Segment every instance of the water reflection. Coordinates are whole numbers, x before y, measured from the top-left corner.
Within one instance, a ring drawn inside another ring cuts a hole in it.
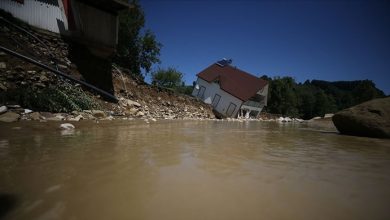
[[[64,135],[55,123],[20,123],[21,129],[15,130],[7,124],[0,124],[0,191],[20,195],[21,204],[7,214],[8,219],[292,219],[386,219],[390,217],[386,209],[390,199],[390,173],[390,155],[389,140],[361,138],[328,133],[302,125],[297,127],[278,123],[202,121],[162,121],[147,124],[143,122],[133,121],[129,122],[102,122],[98,124],[87,122],[76,123],[74,132]]]

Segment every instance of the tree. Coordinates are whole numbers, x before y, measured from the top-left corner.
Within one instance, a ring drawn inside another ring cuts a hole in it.
[[[162,87],[170,88],[174,89],[179,87],[183,84],[182,80],[183,74],[174,68],[170,67],[171,68],[165,69],[159,68],[159,69],[152,73],[152,84],[155,85]]]
[[[118,43],[117,48],[117,52],[114,59],[118,64],[130,70],[133,75],[143,78],[142,69],[147,73],[151,71],[151,66],[155,63],[159,63],[160,61],[159,57],[162,44],[157,41],[155,35],[151,30],[141,31],[145,24],[145,18],[143,10],[137,0],[133,0],[131,3],[134,7],[128,10],[120,12],[119,17]]]
[[[294,79],[290,77],[285,77],[281,78],[277,77],[272,80],[269,80],[270,85],[269,88],[270,89],[269,94],[268,105],[270,112],[280,114],[292,116],[297,116],[299,112],[298,107],[298,101],[296,92],[296,88],[297,84],[296,84]]]

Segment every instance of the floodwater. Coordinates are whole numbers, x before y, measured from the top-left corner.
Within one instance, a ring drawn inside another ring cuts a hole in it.
[[[160,121],[147,124],[142,121],[118,122],[85,122],[75,123],[76,130],[65,132],[57,129],[59,123],[23,122],[0,125],[0,219],[64,219],[69,220],[102,219],[215,220],[246,219],[250,220],[317,219],[390,219],[390,140],[345,136],[305,125],[294,126],[268,122],[186,121]]]

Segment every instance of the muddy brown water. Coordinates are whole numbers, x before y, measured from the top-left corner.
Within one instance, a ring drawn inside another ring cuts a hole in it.
[[[329,130],[305,125],[288,125],[269,122],[185,121],[160,121],[147,124],[142,121],[125,122],[85,122],[75,123],[76,129],[72,132],[65,132],[57,129],[59,123],[23,122],[0,125],[0,206],[0,219],[114,219],[202,219],[206,220],[223,219],[311,219],[390,219],[390,140],[343,136]]]

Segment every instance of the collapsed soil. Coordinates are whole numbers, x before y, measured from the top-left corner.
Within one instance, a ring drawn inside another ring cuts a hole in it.
[[[87,48],[76,42],[71,41],[56,34],[42,31],[21,23],[17,25],[26,30],[35,37],[5,22],[0,21],[0,44],[5,47],[31,58],[71,76],[74,78],[88,82],[118,97],[119,103],[109,101],[92,90],[55,75],[49,71],[0,51],[0,91],[3,95],[0,105],[21,104],[4,94],[28,88],[38,89],[60,86],[65,84],[77,88],[81,88],[86,95],[97,103],[98,108],[110,115],[143,118],[162,118],[166,119],[191,118],[215,118],[210,106],[192,97],[174,92],[168,89],[148,85],[142,80],[133,77],[129,70],[113,65],[109,58],[100,58],[91,53]],[[25,109],[30,106],[20,106]],[[40,109],[31,109],[36,112]]]

